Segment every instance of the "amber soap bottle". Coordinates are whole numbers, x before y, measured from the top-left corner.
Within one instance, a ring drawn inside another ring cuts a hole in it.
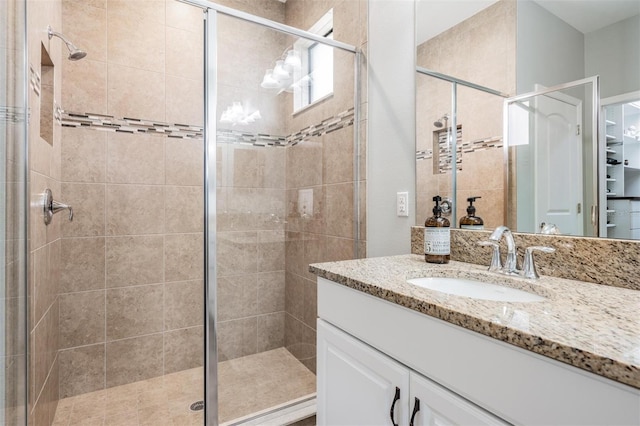
[[[424,239],[424,245],[425,259],[427,263],[445,264],[449,262],[450,258],[450,223],[448,219],[442,217],[442,209],[440,205],[442,199],[439,195],[432,198],[436,205],[433,209],[433,216],[429,217],[425,222]]]

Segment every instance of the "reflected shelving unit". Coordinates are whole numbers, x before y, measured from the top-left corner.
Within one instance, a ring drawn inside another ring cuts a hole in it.
[[[604,107],[604,121],[603,125],[605,142],[604,153],[605,154],[602,180],[606,183],[606,194],[600,201],[607,203],[604,211],[606,215],[606,236],[611,238],[640,239],[640,101],[608,105]]]

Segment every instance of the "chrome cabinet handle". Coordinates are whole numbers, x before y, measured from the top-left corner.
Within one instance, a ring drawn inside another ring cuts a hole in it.
[[[414,426],[414,422],[416,414],[417,414],[420,409],[420,400],[416,397],[415,396],[414,408],[411,417],[410,421],[409,426]]]
[[[395,421],[395,406],[397,402],[400,398],[400,390],[397,386],[395,390],[395,394],[390,410],[390,416],[391,422],[393,426],[398,426],[398,425]]]
[[[66,204],[61,203],[53,200],[52,191],[48,188],[44,190],[43,199],[43,217],[45,225],[50,224],[53,218],[53,215],[63,210],[68,210],[69,213],[68,218],[69,222],[73,220],[73,210],[71,206]]]

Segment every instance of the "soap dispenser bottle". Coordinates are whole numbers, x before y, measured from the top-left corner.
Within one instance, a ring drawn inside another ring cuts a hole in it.
[[[428,218],[425,222],[424,241],[425,260],[429,263],[445,264],[449,262],[450,258],[450,223],[448,219],[442,217],[442,209],[440,205],[441,197],[436,195],[433,199],[435,206],[433,209],[433,216]]]
[[[484,223],[482,218],[475,215],[476,209],[473,204],[477,199],[482,197],[476,196],[467,198],[469,205],[467,208],[467,216],[465,216],[460,219],[460,228],[463,229],[481,230],[484,229]]]

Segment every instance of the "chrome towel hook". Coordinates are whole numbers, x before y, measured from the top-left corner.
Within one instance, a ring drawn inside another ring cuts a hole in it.
[[[65,209],[69,211],[69,215],[68,217],[69,221],[73,221],[73,210],[71,206],[66,204],[61,203],[53,200],[52,191],[48,188],[44,190],[43,199],[43,213],[45,226],[51,223],[53,215]]]

